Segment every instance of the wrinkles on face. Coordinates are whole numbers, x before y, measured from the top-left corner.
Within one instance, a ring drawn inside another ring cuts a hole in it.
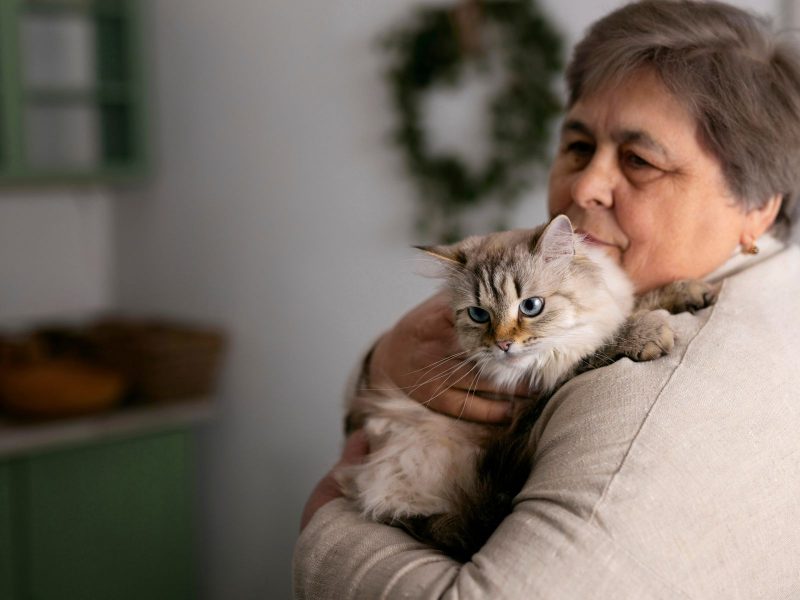
[[[585,235],[588,242],[602,249],[626,271],[640,292],[677,279],[702,277],[721,265],[734,251],[742,234],[742,214],[727,187],[719,161],[700,143],[697,124],[683,105],[668,91],[655,74],[643,70],[618,87],[599,91],[572,106],[562,128],[559,149],[550,173],[549,204],[551,215],[566,214],[578,232]]]

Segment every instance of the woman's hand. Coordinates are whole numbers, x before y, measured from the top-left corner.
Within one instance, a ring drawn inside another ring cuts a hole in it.
[[[465,354],[458,345],[454,329],[452,311],[446,293],[439,293],[409,312],[388,332],[380,339],[374,348],[368,369],[369,386],[373,388],[394,387],[435,411],[451,416],[481,423],[497,424],[509,422],[511,414],[511,401],[491,399],[491,395],[501,393],[491,382],[476,378],[475,364],[464,361]],[[524,397],[527,390],[519,389],[516,393]]]
[[[343,496],[341,491],[333,476],[336,469],[343,466],[361,463],[370,450],[367,437],[363,430],[359,429],[348,436],[339,461],[320,481],[312,492],[303,510],[300,529],[302,531],[314,515],[322,506],[335,499]]]

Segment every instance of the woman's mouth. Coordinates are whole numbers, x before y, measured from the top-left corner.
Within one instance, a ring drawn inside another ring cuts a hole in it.
[[[575,232],[583,237],[583,241],[589,245],[602,251],[608,256],[620,264],[624,247],[616,243],[608,242],[589,233],[581,229],[576,229]]]
[[[598,238],[587,232],[580,230],[576,230],[576,234],[577,233],[582,236],[586,242],[592,245],[599,246],[604,247],[602,246],[608,247],[613,245]]]

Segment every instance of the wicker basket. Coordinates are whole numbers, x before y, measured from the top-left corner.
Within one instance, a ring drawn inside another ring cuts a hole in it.
[[[116,319],[99,322],[90,328],[88,333],[100,362],[125,374],[132,386],[135,397],[148,401],[159,401],[208,395],[214,389],[225,345],[224,335],[219,331],[162,321],[141,321]]]
[[[29,418],[55,418],[94,413],[113,408],[120,403],[127,385],[122,375],[117,372],[74,357],[57,356],[41,337],[36,335],[26,335],[11,339],[0,339],[0,406],[12,415]]]

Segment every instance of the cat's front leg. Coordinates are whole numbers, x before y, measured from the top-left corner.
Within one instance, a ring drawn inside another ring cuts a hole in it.
[[[613,340],[603,346],[592,355],[584,360],[582,366],[578,368],[578,373],[609,365],[624,356],[638,362],[653,360],[669,353],[674,345],[674,333],[668,322],[668,313],[662,310],[641,310],[633,313],[620,328],[616,333]]]
[[[669,353],[674,345],[674,334],[668,323],[668,316],[664,311],[674,314],[688,311],[693,313],[714,304],[719,291],[719,285],[691,279],[673,282],[637,297],[635,310],[616,334],[613,341],[600,349],[587,361],[590,369],[606,365],[622,357],[627,357],[635,361],[649,361]]]
[[[640,310],[631,315],[618,333],[614,342],[614,350],[620,357],[624,356],[638,362],[653,360],[669,353],[674,345],[674,333],[668,322],[668,314],[660,310]]]
[[[673,314],[684,312],[689,312],[693,313],[714,304],[719,292],[719,284],[712,284],[698,279],[688,279],[676,281],[650,291],[638,297],[636,303],[636,310],[655,310],[661,308],[666,310]]]

